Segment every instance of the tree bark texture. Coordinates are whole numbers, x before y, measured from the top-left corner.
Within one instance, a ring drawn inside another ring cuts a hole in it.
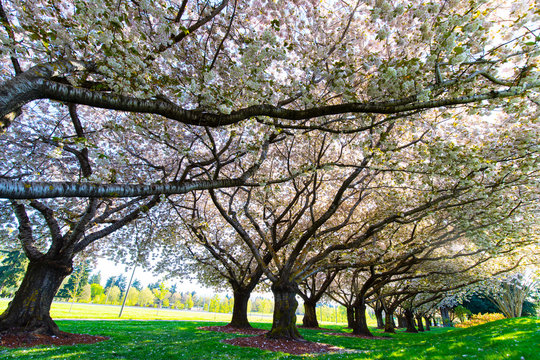
[[[406,320],[404,316],[400,315],[397,316],[398,324],[398,328],[406,328]]]
[[[404,332],[413,333],[418,333],[418,331],[415,327],[414,320],[414,316],[412,310],[408,309],[405,309],[404,312],[406,324],[406,331]]]
[[[365,301],[360,301],[358,305],[354,307],[355,313],[355,322],[353,330],[353,335],[373,336],[368,327],[367,323],[366,312],[366,308]]]
[[[251,291],[243,289],[233,291],[234,301],[233,311],[232,315],[232,319],[229,325],[236,328],[252,328],[248,320],[247,313],[247,309]]]
[[[387,333],[395,333],[395,326],[393,318],[393,312],[388,310],[385,314],[385,323],[384,332]]]
[[[452,327],[453,325],[449,315],[449,309],[445,307],[441,307],[440,310],[443,326],[444,327]]]
[[[58,327],[52,319],[50,315],[50,308],[54,297],[65,277],[71,273],[72,269],[71,261],[66,261],[65,265],[54,263],[34,260],[29,263],[26,273],[20,286],[5,312],[0,317],[0,330],[14,329],[27,331],[39,334],[58,335],[60,332]]]
[[[374,310],[376,318],[377,324],[377,328],[380,329],[384,329],[384,321],[383,312],[383,308],[381,307],[376,306]]]
[[[317,319],[316,310],[316,302],[304,302],[304,308],[303,327],[314,328],[319,328],[319,324]]]
[[[430,321],[429,317],[424,317],[425,321],[425,329],[426,331],[430,331],[431,330],[430,326],[431,324],[430,325]]]
[[[354,307],[350,306],[348,306],[346,307],[347,319],[347,324],[348,324],[347,328],[353,329],[354,328],[355,320],[355,312]]]
[[[416,315],[416,319],[418,330],[419,332],[423,332],[425,331],[424,328],[422,321],[422,316],[420,315]]]
[[[285,283],[271,285],[274,296],[274,308],[272,328],[266,336],[270,338],[279,339],[300,340],[303,339],[296,326],[296,311],[298,304],[296,297],[296,288],[295,284]]]

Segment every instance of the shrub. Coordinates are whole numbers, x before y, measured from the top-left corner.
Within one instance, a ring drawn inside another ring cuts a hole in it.
[[[494,321],[503,319],[505,318],[503,314],[499,313],[489,313],[483,314],[479,314],[473,315],[469,320],[455,325],[455,327],[460,328],[467,328],[473,326],[475,326]]]

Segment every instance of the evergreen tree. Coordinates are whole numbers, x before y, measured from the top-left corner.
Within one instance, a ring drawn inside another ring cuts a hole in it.
[[[134,279],[131,285],[131,287],[135,288],[136,289],[140,292],[142,289],[143,288],[141,283],[140,280],[136,279]]]
[[[101,284],[101,273],[100,271],[96,274],[92,274],[89,279],[88,282],[90,284]]]
[[[126,276],[122,274],[122,275],[117,276],[115,281],[114,284],[116,286],[119,288],[122,294],[125,293],[125,292],[127,288],[127,280]]]
[[[89,278],[91,270],[90,265],[90,261],[87,260],[82,263],[74,266],[74,269],[72,273],[69,277],[66,283],[58,292],[57,297],[63,297],[68,298],[79,296],[84,286],[89,283]]]
[[[121,274],[121,275],[109,277],[106,282],[105,289],[109,289],[113,286],[117,286],[121,292],[122,293],[126,292],[127,284],[127,280],[125,276],[126,275]]]
[[[4,257],[0,263],[0,291],[1,293],[3,288],[15,287],[19,285],[25,273],[28,261],[23,251],[21,250],[15,250],[11,251],[5,250],[0,250],[0,254]]]
[[[112,287],[114,285],[116,278],[116,276],[110,276],[107,280],[105,285],[105,289]]]

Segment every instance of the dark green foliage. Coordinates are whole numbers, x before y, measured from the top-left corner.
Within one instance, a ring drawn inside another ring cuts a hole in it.
[[[143,287],[142,286],[141,282],[137,279],[134,279],[131,285],[131,287],[132,287],[138,290],[139,291],[141,291]]]
[[[89,284],[100,284],[101,286],[101,273],[100,271],[96,274],[91,275],[88,281]]]
[[[24,276],[28,262],[28,260],[22,250],[15,250],[11,251],[5,250],[0,250],[0,258],[3,258],[0,264],[0,293],[7,295],[6,290],[9,288],[17,288]]]
[[[535,304],[530,301],[528,301],[526,300],[523,304],[522,312],[522,316],[536,316],[536,313]]]
[[[117,276],[112,276],[108,278],[106,283],[105,288],[109,288],[113,286],[117,286],[120,290],[123,294],[124,293],[127,287],[127,280],[125,276],[123,275],[119,275]]]
[[[151,290],[155,289],[159,289],[160,282],[158,281],[154,282],[156,283],[152,283],[148,285],[148,288]]]
[[[88,281],[90,274],[91,270],[90,265],[90,261],[84,261],[83,263],[74,266],[74,269],[72,273],[69,277],[65,285],[58,291],[57,296],[63,298],[71,298],[76,289],[76,296],[79,296],[84,286],[90,282]]]
[[[473,314],[483,313],[481,314],[489,313],[499,313],[500,311],[497,306],[496,306],[489,300],[483,295],[475,294],[468,300],[463,302],[462,306],[471,311],[472,315]]]

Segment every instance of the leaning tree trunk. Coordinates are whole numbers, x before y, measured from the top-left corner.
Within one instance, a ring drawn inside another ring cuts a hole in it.
[[[416,320],[418,328],[419,333],[420,332],[424,332],[424,329],[422,321],[422,316],[420,315],[416,315]]]
[[[14,331],[19,330],[31,332],[38,334],[59,335],[60,331],[57,325],[52,319],[50,315],[50,310],[53,299],[65,277],[71,273],[73,269],[71,261],[57,262],[33,260],[29,262],[24,278],[12,301],[9,303],[8,307],[0,317],[0,330],[5,330],[9,329]]]
[[[234,303],[232,317],[231,321],[229,324],[229,326],[237,328],[252,328],[248,320],[247,311],[251,291],[247,289],[237,289],[233,291]]]
[[[367,323],[366,312],[366,308],[365,301],[362,299],[355,307],[355,325],[352,333],[355,335],[360,335],[372,337],[373,336],[368,327]]]
[[[413,333],[418,333],[418,331],[415,327],[414,322],[414,316],[412,310],[408,309],[405,309],[404,312],[405,317],[406,321],[406,331],[404,332]]]
[[[297,340],[303,339],[298,330],[296,324],[296,312],[298,304],[296,297],[296,284],[288,283],[274,283],[271,288],[274,295],[274,308],[272,328],[266,336],[269,338]]]
[[[387,333],[395,333],[395,326],[393,318],[393,311],[391,311],[388,309],[385,313],[385,323],[384,332]]]
[[[304,308],[303,327],[314,328],[319,328],[319,324],[317,319],[316,310],[316,302],[311,302],[307,301],[309,302],[304,302]]]

